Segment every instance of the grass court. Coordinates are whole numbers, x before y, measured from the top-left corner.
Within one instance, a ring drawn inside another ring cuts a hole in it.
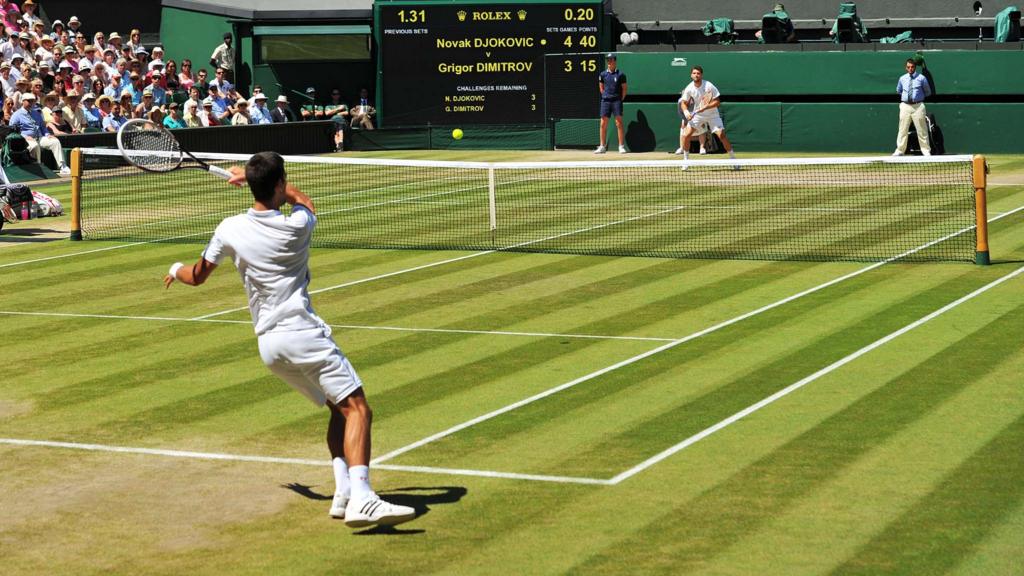
[[[160,282],[171,262],[195,262],[202,244],[46,239],[40,228],[66,226],[67,216],[19,223],[0,233],[0,309],[6,361],[0,391],[0,542],[6,574],[866,574],[1011,574],[1019,571],[1024,529],[1024,156],[989,158],[990,267],[953,263],[798,262],[593,256],[499,252],[314,248],[311,260],[313,304],[361,375],[375,415],[373,484],[382,497],[417,508],[419,518],[393,529],[350,530],[327,515],[334,484],[324,439],[327,417],[261,365],[238,274],[227,262],[199,289]],[[576,153],[389,153],[389,157],[494,160],[585,159]],[[68,186],[44,189],[68,204]]]

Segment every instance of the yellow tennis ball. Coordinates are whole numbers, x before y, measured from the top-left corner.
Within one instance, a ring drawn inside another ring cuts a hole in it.
[[[461,140],[463,138],[464,134],[462,130],[457,128],[452,131],[452,135],[453,139],[457,140]]]

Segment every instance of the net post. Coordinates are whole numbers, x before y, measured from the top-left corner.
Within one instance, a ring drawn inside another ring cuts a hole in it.
[[[81,148],[75,148],[71,151],[70,158],[71,180],[71,227],[69,239],[73,241],[82,241],[81,222],[81,186],[82,166],[81,155],[82,157]]]
[[[489,207],[489,222],[492,241],[492,245],[496,240],[496,203],[495,180],[495,168],[492,166],[488,166],[488,185]]]
[[[990,261],[988,241],[987,212],[987,167],[984,156],[976,154],[973,158],[973,183],[975,191],[976,215],[976,250],[975,263],[979,265],[989,265]]]

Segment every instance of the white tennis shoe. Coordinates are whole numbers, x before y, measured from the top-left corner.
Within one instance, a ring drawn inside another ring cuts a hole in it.
[[[626,147],[624,146],[619,146],[618,148],[618,152],[621,154],[623,154],[627,153]]]
[[[357,528],[376,524],[386,526],[395,525],[415,519],[416,512],[412,507],[396,505],[383,501],[372,491],[367,497],[359,499],[350,499],[345,510],[345,524],[350,527]]]
[[[680,148],[677,148],[673,154],[676,155],[681,155],[683,154],[683,150],[680,146]]]
[[[706,148],[702,147],[701,147],[699,151],[699,154],[702,155],[706,155],[707,153]]]
[[[329,513],[330,516],[337,519],[345,519],[346,509],[350,499],[349,494],[335,493]]]
[[[594,152],[594,154],[602,154],[606,153],[607,149],[606,146],[599,146]]]

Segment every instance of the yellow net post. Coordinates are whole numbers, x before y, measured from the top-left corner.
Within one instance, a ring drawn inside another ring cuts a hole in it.
[[[986,185],[987,167],[984,156],[975,155],[973,161],[973,180],[975,191],[976,213],[976,255],[975,262],[979,265],[989,265],[990,261],[988,241]]]
[[[81,223],[81,178],[82,174],[81,153],[80,149],[76,148],[71,151],[70,159],[71,177],[71,223],[70,240],[75,241],[82,240]]]

